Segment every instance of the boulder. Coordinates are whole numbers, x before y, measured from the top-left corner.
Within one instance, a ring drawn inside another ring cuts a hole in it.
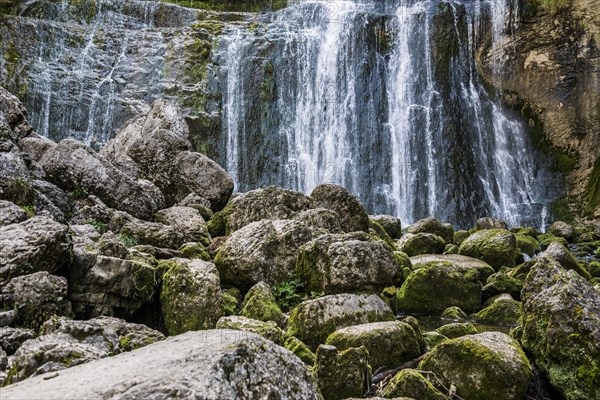
[[[568,400],[583,399],[600,400],[600,317],[600,293],[587,281],[573,271],[568,271],[553,259],[540,258],[531,269],[525,280],[521,296],[523,302],[522,341],[524,348],[530,352],[536,364],[554,387]]]
[[[420,346],[416,331],[409,324],[399,321],[389,321],[385,322],[378,322],[351,326],[339,329],[332,333],[326,340],[326,344],[334,346],[338,349],[342,350],[364,346],[368,351],[368,357],[369,365],[375,370],[385,366],[388,369],[396,367],[419,356],[420,354]]]
[[[312,191],[310,196],[313,201],[315,206],[332,210],[336,212],[340,217],[340,223],[343,231],[348,232],[361,231],[368,232],[369,226],[369,219],[364,206],[359,200],[346,189],[341,186],[333,184],[321,184]]]
[[[395,320],[395,316],[387,304],[377,295],[370,295],[338,294],[305,301],[300,304],[292,311],[288,320],[288,335],[294,336],[306,343],[311,349],[316,348],[320,343],[324,343],[328,336],[338,329],[349,326],[374,322]]]
[[[490,217],[484,217],[477,220],[474,227],[475,231],[495,229],[500,229],[507,230],[508,226],[506,222],[501,220]]]
[[[165,327],[169,335],[176,335],[188,331],[214,328],[217,321],[224,313],[221,292],[219,274],[214,264],[197,259],[193,260],[175,258],[161,263],[158,268],[165,271],[162,277],[162,283],[160,298]]]
[[[284,347],[289,350],[297,356],[304,362],[309,366],[313,366],[315,361],[316,355],[301,341],[297,338],[293,336],[286,336],[284,342]]]
[[[272,321],[282,327],[286,319],[276,302],[275,297],[270,286],[264,282],[260,282],[251,288],[246,295],[241,307],[240,315],[261,321]]]
[[[532,369],[530,363],[517,342],[505,334],[498,332],[487,332],[479,334],[463,336],[458,338],[445,341],[432,349],[419,364],[418,369],[434,373],[437,379],[434,383],[438,388],[455,386],[457,395],[466,400],[496,400],[500,398],[508,400],[519,400],[523,398],[528,388],[532,375]]]
[[[386,232],[393,240],[398,239],[402,236],[401,223],[400,218],[394,216],[386,215],[374,215],[368,217],[378,223]]]
[[[14,143],[9,140],[2,141],[0,137],[0,199],[12,202],[22,206],[33,206],[35,199],[35,194],[32,185],[32,179],[23,154],[22,154]]]
[[[341,233],[342,231],[339,215],[334,211],[323,208],[315,208],[300,212],[293,217],[293,219],[302,223],[303,223],[314,230],[321,230],[325,233]]]
[[[0,200],[0,226],[5,225],[22,222],[28,218],[26,211],[22,208],[9,201]]]
[[[48,319],[54,315],[65,316],[71,314],[71,304],[67,299],[67,281],[65,278],[52,275],[45,271],[41,271],[32,274],[13,278],[6,287],[5,290],[10,298],[9,302],[13,305],[19,325],[36,330]]]
[[[424,254],[409,258],[413,269],[418,269],[430,262],[449,262],[462,267],[467,267],[477,269],[480,275],[480,280],[484,285],[487,280],[495,271],[490,265],[483,261],[475,258],[456,254]]]
[[[177,398],[201,398],[207,400],[269,398],[292,398],[300,400],[317,400],[320,396],[308,370],[301,360],[288,351],[258,336],[249,333],[240,337],[237,331],[221,330],[190,332],[155,343],[135,351],[91,362],[73,369],[62,371],[50,380],[45,376],[35,377],[2,389],[3,398],[43,398],[48,400],[70,398],[121,399],[150,398],[158,400]]]
[[[205,245],[209,245],[211,240],[206,223],[199,211],[193,208],[177,206],[158,211],[154,217],[154,221],[174,227],[177,233],[183,233],[183,234],[187,242],[199,242]]]
[[[40,161],[48,180],[66,191],[71,192],[92,194],[97,196],[110,207],[125,211],[139,218],[150,219],[154,212],[164,207],[164,198],[158,188],[148,181],[137,180],[127,175],[118,169],[102,156],[87,146],[72,139],[65,139],[46,152]]]
[[[576,232],[574,228],[570,225],[562,221],[555,221],[548,230],[548,234],[549,233],[557,237],[561,237],[565,239],[570,242],[576,237]]]
[[[467,312],[474,312],[478,310],[481,304],[482,288],[479,271],[475,268],[459,266],[450,262],[437,262],[433,261],[425,264],[411,273],[398,291],[397,302],[399,310],[410,313],[418,313],[439,315],[445,309],[452,306],[456,306]]]
[[[537,253],[541,251],[541,247],[539,243],[535,238],[521,234],[514,234],[517,242],[517,246],[518,252],[528,255],[529,257],[533,257]]]
[[[413,224],[406,229],[406,232],[414,234],[423,233],[427,233],[435,235],[441,237],[447,244],[453,243],[454,235],[454,229],[451,224],[442,223],[436,219],[432,218],[426,218],[418,221]]]
[[[0,311],[0,327],[2,327],[9,326],[13,324],[16,318],[16,312],[13,310],[7,310],[5,311]]]
[[[271,321],[261,321],[241,316],[224,316],[217,321],[216,328],[219,329],[224,329],[248,332],[259,335],[279,345],[283,346],[284,342],[284,332],[279,328],[275,322]]]
[[[395,284],[399,281],[401,274],[401,268],[396,261],[392,250],[387,245],[380,241],[371,239],[366,233],[336,234],[323,235],[299,247],[295,270],[298,276],[303,281],[305,290],[312,291],[321,291],[327,293],[339,293],[357,291],[364,291],[379,292],[384,288]]]
[[[0,138],[5,138],[15,142],[28,135],[32,132],[32,128],[26,118],[27,111],[24,106],[18,98],[4,88],[0,87]],[[15,3],[14,1],[10,1],[11,3]]]
[[[473,257],[484,261],[493,267],[497,270],[503,266],[511,267],[515,265],[517,245],[515,236],[509,231],[502,229],[488,229],[475,232],[462,242],[459,248],[459,254]]]
[[[519,300],[520,298],[520,293],[524,282],[503,272],[499,272],[490,276],[487,280],[482,290],[483,298],[484,301],[499,294],[506,293],[510,294],[513,298]]]
[[[429,351],[439,344],[449,339],[445,336],[435,331],[424,332],[423,335],[424,339],[426,343],[427,347],[426,349]]]
[[[478,332],[476,328],[473,324],[466,322],[468,323],[453,323],[447,324],[435,329],[435,333],[436,332],[450,339],[451,339],[467,335],[477,334]]]
[[[577,260],[565,246],[557,242],[552,242],[541,254],[540,252],[540,257],[547,257],[551,258],[555,260],[564,268],[568,270],[573,270],[589,281],[592,277],[587,269],[580,264]]]
[[[0,286],[6,284],[11,278],[21,275],[38,271],[44,271],[53,272],[71,261],[72,253],[72,245],[68,233],[68,227],[46,217],[34,217],[23,222],[8,225],[0,226]]]
[[[291,220],[264,220],[252,223],[234,232],[223,245],[215,257],[215,262],[221,274],[222,280],[244,290],[259,282],[263,281],[271,285],[276,285],[293,279],[297,252],[301,245],[312,239],[312,231],[302,223]]]
[[[508,300],[501,300],[493,302],[492,304],[476,313],[473,317],[476,322],[483,324],[488,324],[510,326],[516,326],[521,315],[521,302],[514,300],[506,299]]]
[[[412,369],[403,369],[394,376],[378,393],[385,398],[396,398],[400,396],[410,398],[422,400],[448,400],[448,397],[446,396],[432,385],[419,371]]]
[[[374,220],[370,218],[369,221],[369,233],[373,239],[379,240],[384,242],[391,248],[396,251],[398,250],[396,243],[387,233],[383,227],[379,223]]]
[[[111,228],[119,233],[119,235],[127,243],[127,247],[132,247],[136,245],[147,245],[159,248],[177,249],[184,244],[199,238],[205,243],[208,241],[207,232],[203,235],[201,226],[195,225],[193,233],[174,223],[170,225],[158,222],[151,222],[145,221],[132,217],[126,213],[121,212],[117,212],[112,215],[110,223]]]
[[[469,237],[471,233],[465,230],[459,230],[454,232],[453,243],[459,246],[460,246],[465,239]]]
[[[318,383],[319,390],[325,400],[341,400],[353,396],[362,397],[364,391],[370,380],[370,374],[368,366],[368,359],[369,353],[364,347],[352,348],[340,351],[333,346],[327,345],[320,345],[317,350],[315,364],[313,369],[313,373]]]
[[[446,243],[442,237],[429,233],[419,233],[415,234],[407,233],[402,238],[397,241],[398,248],[411,257],[423,254],[439,254],[443,253],[446,245]]]
[[[189,207],[198,210],[205,221],[208,221],[212,216],[214,214],[210,207],[211,207],[211,203],[207,200],[200,196],[194,193],[191,193],[182,200],[175,205],[182,207]]]
[[[465,320],[469,317],[468,316],[460,307],[453,306],[447,308],[442,312],[441,317],[443,318],[450,319],[458,321]]]
[[[13,355],[22,344],[28,340],[36,337],[36,333],[32,329],[20,328],[6,327],[2,327],[0,330],[0,347],[9,355]]]

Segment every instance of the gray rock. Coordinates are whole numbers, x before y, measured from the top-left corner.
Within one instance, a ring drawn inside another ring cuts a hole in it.
[[[368,232],[369,226],[369,219],[365,209],[362,203],[346,189],[340,186],[332,184],[321,184],[314,189],[310,196],[314,203],[315,207],[319,207],[334,210],[340,217],[340,225],[345,232],[363,231]]]
[[[32,132],[32,128],[26,118],[26,110],[24,106],[18,98],[0,86],[0,123],[2,135],[0,138],[6,138],[16,142],[20,139],[28,135]]]
[[[4,327],[12,325],[13,323],[16,319],[16,312],[13,310],[8,310],[6,311],[0,311],[0,327]]]
[[[474,227],[476,231],[482,230],[493,229],[502,229],[507,230],[508,226],[506,222],[501,220],[490,217],[482,217],[484,218],[479,218],[476,222]]]
[[[21,328],[3,327],[0,330],[0,347],[4,349],[8,355],[14,354],[21,345],[26,341],[35,338],[36,334],[32,329]]]
[[[9,201],[0,200],[0,226],[7,225],[20,222],[25,221],[28,217],[27,213],[20,207]]]
[[[20,325],[29,328],[37,330],[47,319],[54,315],[65,316],[71,314],[71,305],[67,298],[67,281],[65,278],[52,275],[45,271],[41,271],[32,274],[13,278],[4,289],[8,294],[10,298],[9,303],[12,304],[17,314],[17,319]]]
[[[211,202],[194,193],[191,193],[182,200],[176,206],[185,207],[190,207],[195,209],[199,211],[204,220],[207,221],[212,217],[213,213],[211,209]]]
[[[131,399],[146,398],[156,400],[179,398],[200,398],[208,400],[274,398],[291,398],[299,400],[316,400],[320,397],[307,368],[302,361],[290,352],[250,332],[239,336],[239,331],[221,330],[186,333],[135,351],[88,363],[77,368],[61,371],[51,380],[41,375],[2,389],[3,398],[29,398],[62,399],[66,398]]]
[[[0,226],[0,286],[6,284],[12,277],[43,270],[51,272],[70,262],[72,255],[72,245],[68,233],[68,227],[46,217],[34,217],[23,222],[4,226]]]
[[[539,257],[547,257],[551,258],[555,260],[564,268],[568,270],[573,270],[588,280],[592,280],[592,277],[588,270],[580,264],[577,260],[565,246],[558,242],[553,242],[541,253],[540,253]]]
[[[442,223],[434,218],[426,218],[418,221],[413,224],[406,229],[406,232],[414,234],[422,233],[426,233],[433,234],[440,237],[448,244],[453,243],[454,233],[454,229],[451,224]]]
[[[45,197],[53,206],[57,208],[63,213],[67,213],[70,209],[69,200],[69,196],[62,190],[57,186],[51,183],[44,180],[33,180],[33,187],[36,191],[38,198],[41,196]]]
[[[23,138],[18,141],[18,146],[22,152],[26,154],[34,165],[38,164],[42,158],[45,152],[57,145],[55,142],[45,137],[41,136],[37,134],[32,134],[28,136]]]
[[[417,269],[428,263],[433,261],[438,262],[449,262],[462,267],[468,267],[477,269],[480,274],[480,280],[484,285],[489,277],[490,276],[495,273],[494,269],[484,261],[472,257],[455,254],[424,254],[416,256],[410,258],[413,269]]]
[[[96,196],[90,195],[85,198],[74,202],[72,210],[72,216],[70,220],[70,224],[85,224],[93,221],[100,222],[105,224],[109,223],[114,213],[114,210],[109,208],[104,202]]]
[[[187,207],[176,206],[170,208],[158,211],[155,215],[155,221],[161,223],[174,227],[177,233],[182,233],[185,237],[187,242],[199,242],[207,246],[211,241],[206,222],[199,211],[193,208]]]
[[[339,293],[357,291],[365,291],[378,292],[384,288],[395,284],[401,279],[401,267],[396,261],[392,249],[381,241],[373,240],[365,233],[356,232],[348,234],[331,234],[323,235],[299,247],[296,265],[296,272],[304,284],[305,290],[329,293]]]
[[[497,270],[502,266],[511,267],[515,265],[517,246],[516,238],[511,232],[503,229],[488,229],[475,232],[463,241],[459,248],[459,254],[477,258],[486,262]]]
[[[241,289],[248,289],[256,283],[263,281],[271,285],[277,285],[293,278],[297,252],[300,246],[312,239],[312,231],[305,225],[297,221],[289,220],[265,220],[252,223],[234,232],[226,241],[217,254],[214,261],[219,270],[223,282],[229,283]]]
[[[368,366],[369,352],[363,347],[355,348],[351,348],[344,351],[338,351],[334,346],[328,345],[320,345],[316,352],[316,357],[313,372],[317,380],[319,389],[326,400],[339,400],[348,398],[350,396],[362,396],[365,388],[370,380],[371,376]]]
[[[440,254],[444,251],[446,244],[443,238],[431,233],[420,233],[415,233],[417,234],[408,233],[404,235],[396,242],[399,249],[411,257],[423,254]]]
[[[374,215],[369,217],[381,225],[387,233],[392,239],[399,239],[402,235],[401,225],[401,221],[398,217],[387,215]]]
[[[556,221],[549,228],[548,232],[555,236],[564,238],[570,242],[575,238],[576,234],[574,227],[562,221]]]
[[[219,319],[216,325],[216,329],[228,329],[254,333],[259,335],[279,345],[283,346],[284,340],[284,332],[279,328],[275,322],[271,321],[262,321],[242,316],[226,316]]]
[[[0,199],[10,201],[19,205],[33,205],[35,198],[30,175],[26,162],[23,155],[11,141],[0,142]]]
[[[40,161],[49,181],[56,184],[63,190],[73,192],[83,191],[97,196],[109,206],[118,209],[128,212],[136,217],[150,219],[154,212],[164,207],[164,199],[158,188],[148,181],[137,180],[127,175],[115,167],[102,156],[83,144],[71,139],[65,139],[46,152]]]
[[[313,229],[320,229],[324,230],[324,233],[341,233],[342,231],[339,215],[335,211],[323,208],[316,208],[300,212],[292,219],[303,223]]]

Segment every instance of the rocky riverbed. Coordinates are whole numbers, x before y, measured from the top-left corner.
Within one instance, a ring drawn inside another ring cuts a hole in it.
[[[397,217],[369,214],[355,196],[340,186],[323,183],[309,195],[274,187],[233,194],[233,179],[214,161],[192,150],[187,123],[175,103],[157,99],[149,111],[132,118],[100,152],[70,138],[57,143],[36,134],[27,121],[26,110],[16,97],[0,88],[0,378],[2,399],[77,398],[126,399],[320,399],[375,398],[452,399],[600,399],[600,221],[554,222],[546,234],[527,227],[508,227],[504,221],[484,217],[468,230],[456,230],[452,225],[428,218],[404,228]]]

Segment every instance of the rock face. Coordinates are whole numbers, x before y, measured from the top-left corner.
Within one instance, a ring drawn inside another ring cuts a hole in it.
[[[480,279],[484,284],[490,276],[494,274],[494,270],[490,265],[483,261],[475,258],[457,254],[424,254],[409,258],[414,269],[417,269],[430,262],[449,262],[460,266],[473,268],[478,270],[480,274]]]
[[[399,321],[391,321],[387,322],[378,322],[351,326],[337,330],[330,335],[327,339],[326,344],[334,346],[338,349],[342,350],[364,346],[368,351],[368,357],[369,365],[375,370],[384,367],[390,369],[398,366],[419,356],[420,354],[420,347],[417,333],[409,324]]]
[[[222,280],[242,289],[246,289],[259,282],[263,281],[271,285],[275,285],[293,279],[297,252],[300,246],[312,239],[312,233],[310,229],[300,222],[289,220],[265,220],[252,223],[233,233],[223,245],[214,260],[221,274]]]
[[[210,244],[210,237],[206,223],[199,211],[193,208],[177,206],[158,211],[155,215],[155,221],[172,226],[178,232],[182,232],[184,235],[187,242],[199,242],[205,245]]]
[[[272,321],[281,326],[284,324],[285,318],[276,301],[275,297],[270,286],[264,282],[260,282],[248,291],[241,306],[240,315],[262,321]]]
[[[20,223],[0,226],[0,286],[7,283],[11,278],[40,270],[51,272],[70,262],[72,255],[72,245],[68,233],[68,227],[46,217],[35,217]]]
[[[497,332],[486,332],[475,335],[470,335],[446,341],[436,346],[423,360],[419,365],[419,370],[432,371],[445,387],[450,388],[453,384],[457,389],[457,395],[467,400],[493,400],[499,398],[517,400],[522,399],[528,387],[532,374],[532,370],[528,360],[516,341],[505,334]]]
[[[233,190],[233,180],[218,164],[201,154],[190,151],[192,146],[189,140],[189,130],[181,112],[175,104],[160,98],[154,102],[149,112],[135,118],[119,131],[115,139],[109,142],[103,152],[113,163],[134,176],[143,177],[153,182],[164,194],[168,204],[172,205],[182,200],[192,192],[209,201],[213,210],[219,210],[224,207]]]
[[[368,232],[369,226],[369,219],[365,209],[361,202],[346,189],[341,186],[332,184],[323,184],[316,187],[312,192],[310,196],[314,202],[315,206],[330,209],[336,212],[340,217],[340,222],[342,229],[346,232],[363,231]]]
[[[383,242],[371,239],[368,235],[359,233],[331,235],[323,235],[301,246],[298,252],[296,267],[296,272],[304,284],[305,289],[313,291],[322,291],[326,293],[338,293],[356,291],[379,291],[385,287],[394,285],[399,279],[401,272],[401,268],[396,262],[392,250]]]
[[[524,346],[533,356],[536,364],[549,379],[553,386],[559,390],[568,400],[583,399],[600,399],[600,318],[600,293],[589,283],[573,271],[567,271],[554,260],[541,258],[535,264],[526,278],[522,293],[523,307],[523,331],[521,339]]]
[[[496,269],[498,269],[503,266],[511,267],[515,265],[515,261],[517,246],[516,240],[513,234],[507,230],[499,229],[490,229],[476,232],[464,240],[459,248],[459,254],[469,256],[480,259],[486,262]]]
[[[376,295],[369,295],[341,294],[337,295],[331,295],[303,302],[291,312],[288,322],[288,334],[296,337],[314,349],[319,343],[324,343],[328,336],[336,330],[344,327],[372,322],[391,321],[395,319],[394,314],[387,304]]]
[[[250,333],[240,336],[238,331],[224,330],[191,332],[156,343],[135,351],[88,363],[77,368],[59,372],[54,378],[35,377],[2,389],[3,399],[26,398],[62,399],[69,398],[125,399],[150,398],[158,400],[200,398],[209,400],[271,398],[277,397],[304,400],[319,400],[318,391],[307,369],[301,360],[288,351],[267,341],[259,336]]]

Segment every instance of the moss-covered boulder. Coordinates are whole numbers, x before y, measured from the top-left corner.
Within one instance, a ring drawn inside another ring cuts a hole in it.
[[[456,394],[466,400],[495,400],[499,399],[514,400],[521,400],[526,392],[532,376],[532,369],[530,363],[517,342],[505,334],[498,332],[486,332],[481,334],[464,336],[446,341],[436,346],[419,364],[419,369],[433,372],[439,380],[433,383],[449,388],[453,385],[457,388]]]
[[[264,282],[260,282],[251,288],[246,295],[242,304],[240,315],[261,321],[272,321],[281,326],[285,323],[285,318],[277,303],[274,295],[270,286]]]
[[[444,249],[443,254],[458,254],[459,248],[460,247],[454,244],[447,244]]]
[[[349,326],[375,322],[395,320],[395,316],[389,306],[377,295],[369,295],[340,294],[326,296],[316,299],[304,301],[292,311],[288,320],[288,335],[295,336],[304,342],[312,349],[316,348],[320,343],[324,343],[328,336],[338,329]]]
[[[471,323],[453,323],[447,324],[435,329],[435,332],[439,333],[443,335],[448,338],[452,339],[463,336],[468,335],[477,334],[478,332],[475,326]]]
[[[316,356],[310,349],[307,345],[297,338],[293,336],[286,336],[284,340],[284,347],[289,350],[301,359],[305,363],[310,366],[313,366],[315,361]]]
[[[464,240],[470,236],[470,232],[469,232],[465,230],[457,230],[459,231],[455,231],[453,241],[453,243],[459,246],[461,245]]]
[[[475,224],[474,230],[478,231],[482,230],[499,229],[507,230],[508,226],[506,222],[495,218],[489,217],[484,217],[478,219]]]
[[[588,270],[590,274],[593,278],[600,278],[600,262],[596,261],[591,261],[588,266]]]
[[[264,337],[281,346],[284,346],[284,332],[279,328],[275,322],[271,321],[260,321],[241,316],[224,316],[219,319],[216,324],[216,329],[229,329],[254,333]]]
[[[333,234],[323,235],[299,247],[296,265],[296,274],[302,280],[305,290],[329,293],[339,293],[357,291],[380,292],[383,288],[396,284],[401,278],[401,266],[396,262],[396,258],[391,248],[381,241],[371,239],[366,233],[354,233],[337,235]]]
[[[351,326],[340,329],[332,333],[327,339],[326,344],[332,345],[341,350],[356,347],[364,346],[369,352],[369,365],[375,370],[382,367],[393,368],[417,357],[420,355],[420,346],[417,338],[417,334],[411,326],[401,321],[387,321]]]
[[[522,253],[532,257],[536,254],[541,251],[541,247],[538,241],[533,237],[521,234],[514,234],[517,241],[517,248],[519,253]]]
[[[467,312],[474,312],[478,310],[481,304],[481,288],[480,275],[477,269],[459,266],[449,262],[429,262],[410,274],[398,292],[397,303],[400,310],[411,313],[418,313],[439,315],[445,309],[452,306],[457,306]]]
[[[515,326],[521,316],[521,302],[514,300],[500,300],[498,301],[494,301],[492,304],[476,313],[473,317],[476,322],[484,324],[502,325],[509,326]]]
[[[561,221],[555,221],[548,230],[548,234],[549,233],[557,237],[561,237],[570,242],[576,237],[576,232],[573,226],[565,222]]]
[[[557,261],[562,267],[568,270],[573,270],[589,281],[592,277],[588,270],[584,268],[570,252],[565,246],[557,242],[552,242],[540,255],[544,257],[548,257],[553,259]]]
[[[413,316],[408,316],[404,318],[401,321],[411,326],[415,332],[417,339],[418,344],[419,342],[420,353],[421,353],[425,352],[426,346],[425,340],[424,340],[423,336],[423,332],[417,319]]]
[[[520,299],[520,293],[524,283],[522,281],[503,272],[498,272],[489,277],[483,288],[483,299],[484,301],[492,297],[502,293],[507,293],[517,300]]]
[[[564,238],[555,236],[549,233],[544,234],[538,235],[537,239],[539,242],[542,250],[545,250],[551,243],[556,242],[557,242],[563,245],[563,246],[567,246],[568,244],[567,240]]]
[[[389,236],[385,230],[379,223],[374,220],[370,218],[369,221],[369,232],[371,236],[375,239],[385,242],[388,246],[394,250],[397,250],[397,246],[394,240]]]
[[[453,306],[447,308],[442,312],[441,317],[453,320],[460,321],[465,320],[469,317],[468,316],[460,307]]]
[[[241,295],[239,289],[235,288],[230,288],[226,290],[222,290],[222,301],[224,313],[225,316],[235,315],[237,311],[240,304]]]
[[[321,184],[311,192],[310,197],[314,203],[314,206],[329,209],[334,211],[340,216],[340,225],[345,232],[363,231],[368,233],[369,225],[369,219],[363,204],[345,188],[341,186],[333,184]]]
[[[346,399],[350,397],[362,397],[370,378],[371,373],[368,364],[368,352],[364,347],[347,349],[341,352],[333,346],[327,345],[322,345],[317,348],[315,366],[314,364],[313,373],[317,380],[319,390],[325,400],[339,400]]]
[[[425,254],[409,258],[413,269],[418,269],[430,262],[449,262],[462,267],[467,267],[476,269],[480,275],[480,280],[484,285],[487,280],[495,271],[490,265],[483,261],[475,258],[457,254]]]
[[[425,332],[423,335],[425,341],[427,346],[427,350],[429,351],[437,345],[450,339],[438,332],[434,331],[429,331],[431,332]]]
[[[451,224],[442,223],[436,219],[432,218],[426,218],[420,220],[409,226],[406,230],[406,232],[414,234],[423,233],[428,233],[433,234],[440,237],[447,243],[452,243],[454,238],[454,229]]]
[[[182,245],[179,249],[182,258],[196,259],[200,259],[206,261],[210,261],[211,257],[207,250],[205,246],[200,243],[196,242],[189,242],[191,243],[186,243]]]
[[[459,254],[481,259],[496,269],[496,270],[503,266],[511,267],[515,265],[517,246],[516,237],[510,232],[503,229],[490,229],[476,232],[463,241],[459,249]]]
[[[405,397],[422,400],[448,400],[448,397],[434,387],[432,383],[425,378],[420,372],[413,369],[404,369],[397,373],[397,374],[377,393],[385,398],[390,398]]]
[[[214,261],[221,275],[222,281],[244,290],[248,289],[257,283],[263,281],[271,285],[276,285],[293,279],[295,275],[294,270],[297,252],[301,245],[312,239],[312,231],[306,226],[298,221],[288,220],[264,220],[251,223],[236,231],[226,240],[215,257]]]
[[[399,239],[402,235],[401,221],[398,217],[387,215],[375,215],[368,217],[372,220],[376,222],[381,226],[392,239]]]
[[[522,293],[523,309],[522,335],[521,342],[533,357],[535,363],[548,378],[550,382],[568,400],[583,399],[600,400],[600,317],[600,293],[587,281],[573,271],[567,271],[554,260],[541,257],[532,268],[525,281]]]
[[[413,234],[407,233],[397,241],[398,248],[407,254],[411,257],[423,254],[439,254],[443,253],[446,243],[443,238],[431,233],[421,233]]]
[[[176,335],[188,331],[214,328],[217,321],[224,313],[223,308],[219,274],[214,264],[200,260],[174,259],[162,262],[159,267],[165,271],[162,278],[162,285],[160,297],[164,321],[167,332],[171,335]]]

